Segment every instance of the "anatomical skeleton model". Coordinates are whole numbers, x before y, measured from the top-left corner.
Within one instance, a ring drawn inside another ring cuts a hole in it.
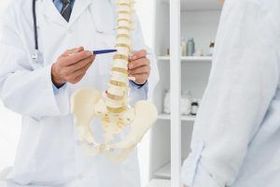
[[[157,111],[155,106],[151,103],[147,101],[140,101],[136,103],[134,107],[130,107],[128,103],[129,89],[129,83],[128,70],[129,56],[132,51],[131,47],[132,43],[133,6],[134,4],[133,0],[117,0],[117,25],[116,30],[117,34],[116,39],[116,46],[117,52],[113,58],[113,63],[111,71],[111,76],[108,86],[108,90],[103,94],[92,88],[83,88],[74,93],[71,100],[72,112],[74,115],[74,122],[78,132],[80,142],[86,147],[88,152],[94,155],[99,154],[105,154],[111,159],[119,161],[125,159],[133,149],[141,140],[145,133],[150,129],[157,118]],[[91,127],[91,122],[96,118],[101,120],[103,132],[103,139],[102,143],[96,141],[93,131]]]

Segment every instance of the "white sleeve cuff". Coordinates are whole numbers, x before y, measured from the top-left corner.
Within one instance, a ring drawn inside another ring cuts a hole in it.
[[[186,161],[184,162],[182,170],[182,182],[189,187],[225,187],[225,184],[220,184],[219,181],[215,180],[214,176],[206,170],[201,161],[201,156],[205,146],[203,142],[198,142],[194,147],[193,151],[192,152]]]
[[[142,86],[140,87],[134,83],[130,81],[130,97],[131,99],[130,104],[135,105],[133,104],[140,100],[147,100],[147,98],[149,87],[149,83],[147,82]]]

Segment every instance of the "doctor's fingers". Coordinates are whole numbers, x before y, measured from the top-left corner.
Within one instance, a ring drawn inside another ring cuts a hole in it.
[[[75,70],[73,73],[74,76],[78,76],[79,74],[83,74],[83,72],[86,72],[92,64],[94,62],[92,61],[88,62],[90,63],[86,63],[86,65]]]
[[[128,71],[129,73],[129,75],[133,75],[138,74],[148,73],[149,74],[151,69],[150,66],[146,65],[147,66],[142,66]]]
[[[91,63],[86,66],[72,73],[71,76],[68,77],[68,82],[73,83],[71,84],[75,84],[79,82],[85,75],[88,69],[92,63]]]
[[[84,49],[83,47],[79,47],[77,48],[69,49],[63,53],[63,56],[68,56],[74,53],[80,52],[85,50]]]
[[[76,63],[77,64],[72,64],[71,66],[67,66],[66,69],[67,72],[71,72],[72,73],[78,70],[82,69],[87,66],[89,65],[90,66],[93,62],[95,60],[95,56],[91,56],[87,58]]]
[[[81,81],[85,75],[87,71],[84,72],[76,77],[76,78],[73,79],[73,84],[75,84]]]
[[[76,69],[71,68],[67,67],[62,70],[61,75],[64,79],[66,81],[72,83],[73,80],[78,76],[82,74],[87,71],[87,69],[91,66],[92,62],[93,61],[87,61],[89,62],[84,62],[83,67],[80,67]]]
[[[148,60],[146,57],[145,57],[132,61],[130,61],[129,65],[128,63],[128,67],[131,71],[132,70],[136,68],[138,68],[142,66],[149,66],[150,64],[149,58]]]
[[[147,55],[147,51],[145,50],[141,50],[139,51],[133,52],[131,56],[130,57],[130,61],[136,60],[142,58],[146,57]]]
[[[65,56],[62,62],[63,66],[70,66],[74,64],[75,64],[80,61],[88,58],[94,56],[92,52],[88,51],[83,51],[79,52],[70,54],[72,55]]]

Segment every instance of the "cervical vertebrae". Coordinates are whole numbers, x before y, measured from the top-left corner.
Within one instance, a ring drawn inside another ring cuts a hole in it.
[[[81,143],[86,146],[87,150],[93,154],[106,154],[112,159],[119,160],[124,159],[128,156],[130,152],[139,142],[155,121],[157,117],[157,111],[154,105],[147,101],[141,101],[137,102],[134,108],[130,108],[128,102],[129,83],[128,70],[129,56],[131,52],[132,45],[131,41],[133,18],[133,4],[132,0],[118,0],[117,5],[117,27],[116,46],[117,52],[114,56],[108,90],[103,94],[96,90],[91,88],[84,88],[77,91],[72,98],[72,112],[75,118],[74,122],[78,132]],[[103,135],[104,139],[102,143],[98,143],[94,137],[94,133],[90,126],[91,122],[94,118],[99,118],[101,121],[104,133]],[[127,126],[129,130],[128,134],[124,132]]]

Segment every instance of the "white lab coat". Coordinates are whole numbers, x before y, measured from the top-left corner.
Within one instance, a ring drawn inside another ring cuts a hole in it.
[[[83,87],[94,87],[102,91],[106,90],[109,77],[110,66],[112,61],[112,55],[99,55],[82,81],[76,85],[68,84],[62,88],[55,94],[51,80],[51,66],[62,53],[67,49],[83,46],[88,50],[110,48],[114,47],[115,37],[115,4],[107,0],[76,0],[69,24],[64,20],[51,0],[37,0],[37,13],[40,49],[43,54],[43,62],[39,66],[33,63],[31,59],[34,48],[32,13],[31,9],[32,5],[32,0],[14,0],[4,15],[4,19],[0,41],[0,96],[6,106],[10,109],[22,115],[22,131],[14,168],[8,176],[9,180],[22,185],[32,184],[36,186],[43,185],[49,186],[67,184],[74,186],[110,187],[114,186],[121,187],[140,187],[137,156],[136,151],[123,163],[113,163],[102,156],[86,157],[77,145],[72,116],[70,112],[70,96],[77,89]],[[136,24],[134,33],[134,50],[139,50],[145,48],[141,31],[139,24]],[[158,80],[157,67],[152,60],[152,70],[148,85],[148,95],[150,97]],[[132,87],[131,98],[133,102],[147,97],[146,90]]]
[[[280,0],[226,0],[222,14],[216,44],[213,67],[208,84],[194,129],[192,143],[192,152],[183,165],[182,179],[185,184],[191,187],[279,187],[280,183],[280,94],[279,86],[280,44]]]

